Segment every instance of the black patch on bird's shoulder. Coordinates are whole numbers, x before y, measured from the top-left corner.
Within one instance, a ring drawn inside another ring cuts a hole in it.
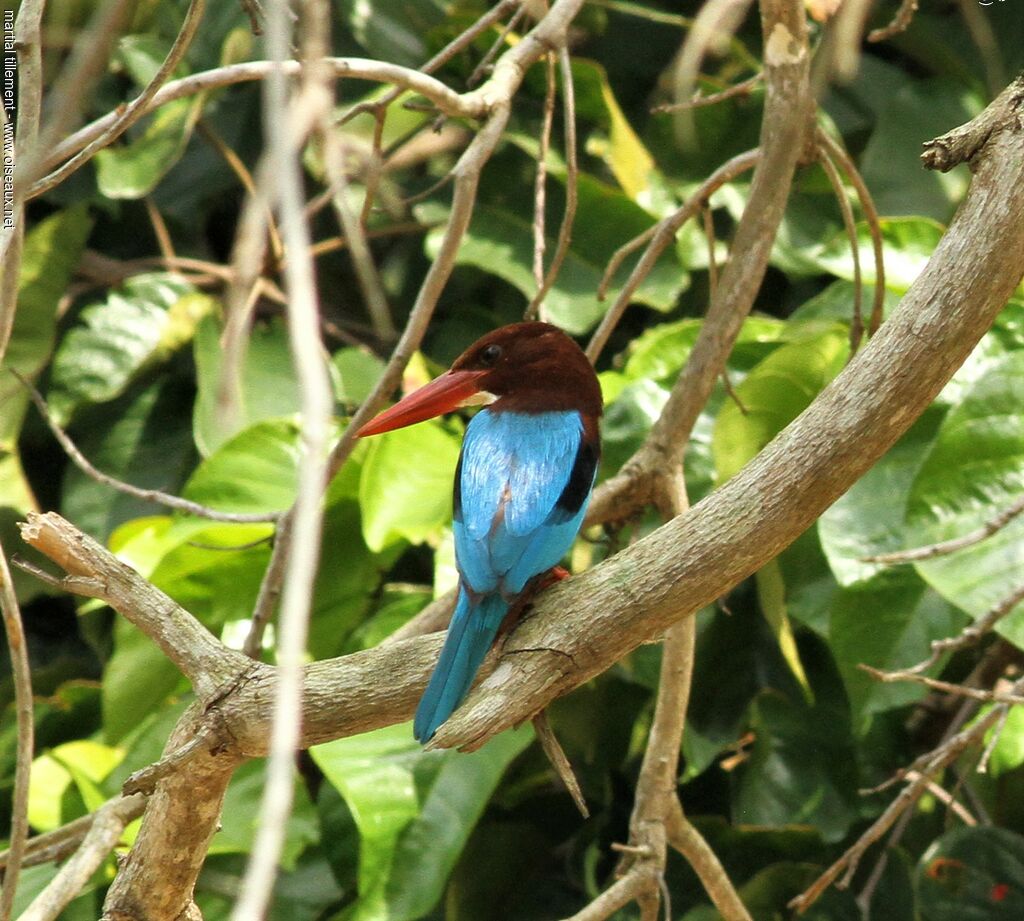
[[[569,478],[556,503],[556,509],[566,514],[567,519],[575,515],[583,505],[592,488],[596,469],[599,459],[599,446],[583,436],[580,442]]]
[[[462,512],[461,479],[463,459],[463,452],[460,453],[454,477],[453,494],[453,517],[455,521],[461,522],[463,518]]]

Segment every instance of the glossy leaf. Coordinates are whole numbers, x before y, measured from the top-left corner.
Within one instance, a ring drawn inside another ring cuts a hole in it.
[[[333,786],[345,797],[360,832],[359,899],[347,917],[352,920],[386,917],[392,921],[411,921],[424,915],[439,899],[447,878],[491,794],[510,762],[532,739],[531,731],[506,732],[469,756],[453,752],[426,752],[414,741],[408,724],[403,724],[314,747],[310,752]]]
[[[190,339],[200,318],[212,309],[213,302],[205,297],[195,295],[191,285],[170,274],[156,273],[132,277],[104,301],[84,308],[76,323],[63,338],[54,359],[51,385],[48,395],[51,409],[58,420],[65,423],[82,403],[101,403],[119,396],[142,371],[164,360]]]
[[[222,378],[225,372],[221,342],[223,329],[214,316],[208,315],[201,320],[196,329],[194,351],[197,373],[197,394],[194,411],[194,432],[196,444],[202,454],[208,456],[241,431],[258,422],[297,414],[300,408],[300,397],[286,326],[281,319],[253,326],[249,334],[240,379],[233,387]],[[224,388],[238,390],[230,417],[222,400]]]
[[[92,221],[85,207],[77,206],[53,214],[33,227],[25,238],[18,290],[18,307],[4,359],[4,366],[15,370],[33,380],[49,358],[54,346],[58,303],[66,288],[92,227]],[[9,373],[0,377],[0,449],[13,450],[28,401],[27,393]]]
[[[928,545],[966,535],[1012,504],[1024,489],[1024,419],[1019,411],[1024,402],[1024,352],[1013,352],[991,367],[971,388],[961,403],[948,413],[939,430],[934,445],[912,484],[907,510],[905,539],[908,546]],[[977,618],[1020,586],[1021,565],[1024,560],[1024,519],[1019,517],[991,537],[958,553],[915,563],[918,573],[944,597]],[[997,629],[1015,642],[1024,641],[1024,623],[1019,612],[1002,621]]]
[[[440,421],[430,421],[371,438],[358,487],[364,539],[371,550],[378,552],[400,540],[416,543],[439,537],[441,528],[450,521],[452,510],[452,490],[460,443]]]

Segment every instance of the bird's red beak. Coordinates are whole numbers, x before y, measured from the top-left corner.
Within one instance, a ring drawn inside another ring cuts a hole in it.
[[[358,437],[372,436],[410,425],[457,409],[468,400],[481,392],[479,381],[488,371],[449,371],[405,397],[401,401],[360,428],[357,433]]]

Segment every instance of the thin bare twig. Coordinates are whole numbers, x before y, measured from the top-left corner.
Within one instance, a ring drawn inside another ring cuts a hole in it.
[[[863,855],[893,824],[905,810],[915,802],[928,788],[933,776],[953,762],[968,748],[978,743],[991,726],[998,722],[1006,705],[1002,704],[993,708],[964,730],[949,737],[939,747],[918,759],[903,775],[909,782],[870,827],[853,845],[803,892],[788,904],[800,914],[811,906],[834,881],[839,889],[848,887]],[[1024,692],[1024,678],[1013,685],[1013,695]]]
[[[586,352],[591,361],[596,360],[628,305],[633,293],[653,267],[660,255],[674,239],[680,227],[692,217],[697,215],[710,197],[718,188],[755,166],[761,158],[761,149],[757,148],[737,155],[717,169],[690,197],[675,213],[664,219],[634,240],[619,249],[613,256],[606,270],[599,289],[599,297],[616,272],[623,259],[638,246],[638,241],[649,241],[644,253],[590,340]]]
[[[322,514],[321,497],[327,480],[326,457],[333,394],[323,358],[317,291],[304,206],[303,182],[299,156],[306,137],[331,111],[333,96],[330,70],[321,59],[329,43],[330,11],[324,0],[306,0],[303,5],[303,56],[314,65],[304,72],[301,87],[291,98],[283,71],[275,69],[264,84],[263,121],[268,140],[267,160],[275,189],[264,192],[268,200],[277,202],[288,259],[284,272],[289,302],[288,323],[291,352],[300,392],[302,455],[299,462],[297,499],[288,516],[295,549],[287,558],[276,652],[278,673],[264,791],[260,805],[256,837],[241,888],[241,894],[232,911],[234,921],[262,917],[271,896],[294,791],[293,762],[298,743],[306,639],[321,538]],[[281,63],[289,56],[291,41],[290,13],[286,0],[273,0],[268,8],[266,46],[272,58]]]
[[[11,664],[15,696],[17,732],[17,742],[8,855],[3,875],[3,886],[0,892],[0,921],[9,921],[28,835],[28,800],[30,772],[34,753],[33,696],[28,652],[20,610],[4,550],[0,546],[0,603]]]
[[[918,8],[918,0],[902,0],[899,8],[893,18],[887,26],[875,29],[868,33],[867,41],[874,43],[886,40],[906,30],[909,26]]]
[[[1016,590],[993,606],[984,616],[970,624],[958,636],[932,641],[931,646],[931,654],[927,659],[906,670],[912,673],[920,673],[925,671],[938,661],[944,653],[962,649],[975,644],[1020,603],[1024,600],[1024,585],[1020,585]]]
[[[161,66],[136,98],[117,111],[114,121],[100,136],[86,145],[60,167],[39,181],[33,182],[29,194],[30,199],[43,194],[61,183],[96,155],[98,151],[112,143],[145,114],[160,88],[165,84],[185,55],[196,34],[205,11],[206,0],[191,0],[181,28]]]
[[[852,210],[836,166],[825,149],[819,145],[818,152],[819,162],[831,185],[842,216],[844,226],[850,245],[854,271],[854,289],[853,310],[849,336],[851,357],[855,355],[863,337],[864,329],[862,303],[863,289],[858,236]]]
[[[532,270],[537,290],[526,310],[524,318],[530,320],[535,319],[548,320],[542,299],[537,297],[543,287],[545,275],[544,266],[544,257],[546,246],[546,197],[547,163],[554,113],[556,90],[556,60],[553,53],[548,52],[545,56],[546,89],[536,162],[532,231],[533,235],[533,257]]]
[[[852,158],[842,145],[825,131],[818,129],[816,136],[817,143],[824,146],[830,156],[838,162],[856,190],[871,239],[875,269],[875,278],[872,310],[868,325],[868,335],[874,335],[882,322],[885,297],[885,273],[883,243],[879,216],[871,193]]]
[[[686,101],[662,104],[654,107],[650,110],[652,114],[670,113],[690,109],[714,105],[732,98],[749,96],[753,91],[763,80],[763,73],[759,73],[715,93],[704,94],[699,89]]]
[[[550,763],[572,798],[577,808],[585,820],[590,814],[574,771],[549,722],[546,711],[542,711],[534,717],[532,722],[538,739]]]
[[[113,477],[99,470],[83,455],[70,437],[53,418],[43,397],[31,382],[12,367],[9,372],[15,376],[26,390],[46,424],[67,455],[82,472],[92,479],[117,491],[141,500],[152,502],[205,519],[231,523],[260,523],[277,521],[281,513],[238,513],[222,511],[158,490],[140,488]]]
[[[911,670],[886,671],[861,663],[858,667],[874,679],[884,683],[905,682],[918,683],[938,691],[985,702],[1016,704],[1024,704],[1024,697],[1008,695],[994,690],[987,690],[935,679]]]
[[[526,3],[524,2],[518,8],[508,22],[502,29],[495,41],[467,79],[466,85],[471,88],[479,84],[490,68],[492,62],[505,43],[509,34],[516,28],[526,13]]]
[[[863,557],[862,562],[889,564],[904,563],[930,559],[936,557],[952,554],[981,542],[999,531],[1024,511],[1024,496],[1021,496],[1010,506],[986,522],[979,528],[963,536],[938,543],[900,551]]]
[[[61,868],[59,872],[19,917],[19,921],[52,921],[75,898],[118,843],[128,822],[135,818],[134,807],[127,808],[123,805],[128,801],[123,799],[106,804],[92,815],[89,829],[76,852]]]
[[[565,193],[566,197],[562,220],[554,254],[543,281],[527,309],[526,316],[535,315],[552,287],[568,254],[578,203],[578,159],[574,85],[569,50],[563,45],[558,52],[563,91],[563,114],[566,161]]]

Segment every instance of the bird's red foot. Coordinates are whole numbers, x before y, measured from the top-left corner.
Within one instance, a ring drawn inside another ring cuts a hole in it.
[[[531,606],[535,596],[552,585],[569,577],[569,572],[561,566],[556,566],[534,577],[515,600],[504,618],[498,633],[499,638],[509,633]]]

